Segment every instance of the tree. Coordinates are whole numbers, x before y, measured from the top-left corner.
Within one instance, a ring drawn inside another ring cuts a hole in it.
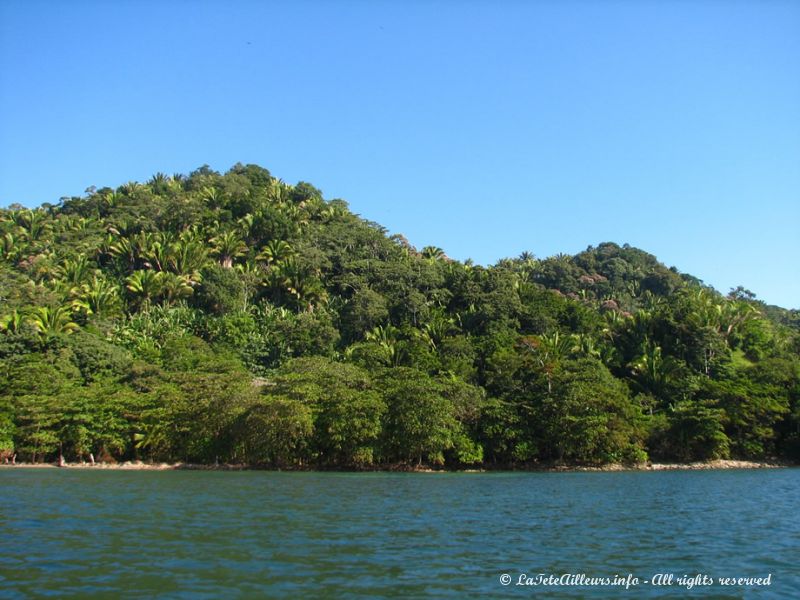
[[[69,311],[64,307],[51,307],[43,306],[35,308],[29,317],[29,322],[40,335],[43,339],[47,340],[57,336],[68,335],[77,331],[79,327],[76,323],[72,321]]]
[[[192,282],[188,276],[184,275],[177,275],[173,273],[166,272],[162,272],[160,283],[161,287],[160,291],[162,296],[164,305],[169,306],[181,300],[183,300],[193,295],[194,289]]]
[[[640,462],[647,459],[643,442],[644,432],[641,415],[637,406],[631,401],[627,390],[623,383],[615,379],[607,369],[598,361],[590,359],[569,360],[559,365],[553,374],[552,387],[544,394],[533,400],[540,433],[542,456],[560,461],[597,463],[610,462]]]
[[[281,468],[301,466],[307,461],[314,428],[312,410],[301,402],[272,394],[250,408],[242,420],[240,435],[245,447],[245,456],[250,464],[264,464]]]
[[[440,260],[444,259],[446,256],[443,249],[433,246],[427,246],[422,249],[421,253],[422,257],[431,261]]]
[[[82,458],[99,453],[112,457],[160,460],[245,461],[279,467],[364,468],[369,465],[494,463],[511,467],[538,462],[589,463],[641,460],[646,451],[669,460],[703,460],[715,457],[800,457],[800,312],[763,304],[742,287],[726,296],[636,248],[610,243],[540,260],[527,252],[486,267],[448,259],[436,245],[417,250],[408,240],[352,213],[344,200],[328,200],[311,184],[288,185],[259,166],[237,164],[223,175],[203,166],[188,176],[157,174],[148,182],[87,189],[86,194],[31,210],[18,205],[0,211],[0,460],[11,446],[23,459]]]
[[[15,456],[15,450],[14,439],[16,432],[16,427],[14,422],[14,418],[9,401],[0,399],[0,461],[7,462]]]
[[[724,410],[711,406],[693,402],[679,402],[665,417],[658,420],[651,429],[649,444],[655,457],[686,462],[729,458],[730,454],[730,442],[724,431]]]
[[[389,316],[387,300],[381,295],[367,286],[355,292],[342,311],[342,327],[346,340],[353,341],[363,338],[366,333],[386,322]]]
[[[634,377],[634,389],[642,393],[650,394],[666,402],[681,397],[681,385],[685,377],[685,370],[681,362],[671,356],[663,357],[662,348],[648,341],[645,346],[641,355],[630,364]]]
[[[789,412],[789,399],[786,391],[768,380],[759,382],[747,377],[745,373],[735,373],[732,377],[716,380],[704,380],[697,395],[705,405],[719,407],[723,412],[722,423],[729,442],[730,451],[738,457],[752,459],[761,459],[774,456],[775,425]]]
[[[237,233],[233,231],[226,231],[216,236],[210,240],[212,247],[212,254],[218,258],[220,265],[224,268],[228,269],[232,268],[234,260],[245,255],[248,248],[239,237]]]
[[[384,452],[387,460],[412,461],[419,465],[424,461],[436,464],[444,464],[444,453],[454,447],[454,439],[460,431],[452,403],[442,395],[440,387],[426,374],[415,369],[401,367],[385,372],[378,383],[388,407],[384,427]]]
[[[547,335],[522,337],[518,343],[519,349],[532,359],[545,375],[547,380],[548,393],[552,393],[552,375],[561,360],[568,355],[572,347],[571,339],[563,336],[556,330],[554,333]]]
[[[60,431],[65,407],[74,390],[80,374],[63,356],[54,356],[43,354],[30,354],[8,360],[0,380],[0,406],[5,406],[13,417],[14,433],[13,446],[25,459],[35,462],[51,457],[63,441]]]
[[[269,266],[279,264],[293,257],[295,254],[294,250],[289,243],[283,240],[276,239],[268,241],[257,256],[257,260],[265,261]]]
[[[87,317],[97,315],[115,315],[122,309],[118,286],[104,278],[96,275],[90,281],[72,289],[70,293],[72,297],[72,310],[81,313]]]
[[[245,289],[239,274],[235,271],[220,265],[212,265],[202,270],[202,283],[197,289],[195,304],[209,313],[219,315],[245,309]]]
[[[105,380],[96,382],[84,388],[77,389],[65,397],[58,435],[63,453],[83,461],[87,456],[92,463],[98,455],[114,455],[121,456],[125,452],[130,441],[129,432],[129,424],[123,413],[129,404],[129,391],[114,381]]]
[[[170,246],[170,252],[167,260],[169,269],[178,275],[184,276],[189,284],[193,285],[200,282],[201,278],[200,272],[207,262],[208,250],[198,230],[188,229],[181,233],[179,239]]]
[[[161,294],[163,287],[163,273],[149,270],[137,270],[126,278],[126,287],[133,295],[137,305],[141,307],[146,307]]]
[[[163,407],[164,411],[159,418],[169,424],[173,431],[171,452],[174,457],[189,461],[209,462],[235,454],[235,431],[236,425],[252,404],[255,391],[251,386],[249,378],[239,362],[232,356],[213,351],[204,341],[192,336],[170,339],[161,351],[164,373],[158,386],[171,386],[170,402]]]
[[[381,419],[386,409],[384,402],[373,386],[369,374],[354,365],[338,364],[321,357],[296,359],[288,362],[279,372],[269,393],[295,400],[310,408],[314,423],[313,442],[311,446],[314,458],[320,465],[361,466],[371,464],[374,458],[374,447],[381,430]]]

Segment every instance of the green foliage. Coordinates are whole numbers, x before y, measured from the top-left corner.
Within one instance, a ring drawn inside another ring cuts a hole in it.
[[[6,399],[0,406],[0,454],[4,459],[14,454],[14,440],[16,429],[13,413]]]
[[[281,468],[302,466],[305,458],[308,457],[314,430],[314,422],[312,408],[297,400],[272,395],[251,407],[241,422],[239,434],[244,446],[244,457],[252,464],[262,464]]]
[[[59,433],[65,410],[79,377],[77,370],[70,367],[68,359],[60,354],[31,354],[8,360],[0,384],[0,406],[6,406],[5,415],[12,415],[13,427],[5,427],[13,432],[13,445],[23,456],[35,462],[52,453],[58,448],[60,440]]]
[[[685,462],[721,459],[730,457],[730,441],[724,431],[725,414],[723,410],[692,402],[681,402],[666,415],[662,416],[652,424],[650,444],[654,457],[674,459]]]
[[[88,454],[112,454],[121,455],[126,449],[130,441],[129,433],[130,425],[125,415],[125,409],[131,402],[128,391],[120,388],[113,380],[97,381],[86,387],[72,392],[65,399],[61,421],[58,433],[58,438],[66,455],[83,460]]]
[[[238,360],[228,355],[215,352],[203,341],[195,337],[181,337],[168,340],[161,352],[163,368],[137,369],[133,371],[130,384],[146,397],[139,416],[138,447],[147,450],[152,457],[176,457],[182,460],[206,462],[234,456],[236,448],[236,424],[252,403],[255,392],[245,371]]]
[[[386,299],[380,294],[368,288],[364,288],[355,293],[348,301],[342,313],[342,329],[345,334],[344,339],[354,341],[360,339],[369,331],[387,321],[389,314]]]
[[[124,376],[130,368],[132,361],[130,353],[120,346],[115,345],[85,331],[80,331],[68,339],[67,344],[72,353],[72,362],[78,367],[84,380],[90,382],[99,378]]]
[[[455,443],[454,439],[460,434],[461,428],[457,420],[453,403],[442,394],[442,387],[425,373],[409,368],[397,368],[384,372],[378,383],[388,406],[384,430],[384,452],[389,459],[404,461],[414,461],[420,465],[424,459],[433,464],[443,464],[445,452],[454,448]]]
[[[311,447],[315,460],[320,464],[329,465],[361,466],[373,463],[375,444],[381,431],[381,419],[387,409],[382,398],[373,387],[369,374],[356,366],[332,362],[322,357],[293,359],[279,371],[274,381],[274,386],[267,387],[267,393],[294,400],[309,408],[313,417],[313,435]]]
[[[576,361],[567,361],[559,365],[553,375],[552,390],[536,399],[534,411],[541,431],[541,457],[560,461],[597,463],[612,462],[628,462],[643,455],[643,446],[640,408],[630,400],[627,388],[612,376],[601,362],[591,359],[581,359]]]
[[[144,458],[149,460],[238,461],[284,468],[364,468],[397,464],[493,465],[634,462],[646,459],[800,458],[800,318],[797,311],[765,305],[741,286],[725,296],[636,248],[606,242],[573,256],[561,254],[540,259],[527,252],[488,267],[454,261],[434,244],[419,251],[403,237],[352,214],[343,200],[328,200],[310,183],[287,184],[256,165],[237,164],[224,174],[202,167],[185,176],[157,173],[147,182],[91,189],[54,207],[0,209],[0,453],[16,452],[23,460]]]
[[[208,313],[219,315],[245,309],[245,287],[237,271],[218,265],[210,265],[202,270],[201,276],[202,281],[194,297],[194,305]]]
[[[527,426],[526,412],[527,407],[519,407],[516,403],[503,401],[498,399],[491,399],[485,404],[479,426],[478,438],[485,449],[485,459],[496,465],[510,465],[516,463],[527,463],[537,457],[539,453],[535,440]]]
[[[786,390],[772,382],[766,377],[750,378],[744,373],[738,372],[731,377],[719,380],[705,380],[697,395],[707,404],[717,406],[724,410],[724,429],[730,443],[730,449],[735,455],[750,458],[762,458],[774,455],[775,426],[789,411],[789,398]]]

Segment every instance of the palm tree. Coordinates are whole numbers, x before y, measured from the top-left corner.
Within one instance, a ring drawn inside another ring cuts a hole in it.
[[[125,237],[116,238],[112,232],[107,239],[104,245],[104,253],[124,263],[126,269],[134,269],[136,264],[137,254],[137,247],[131,238]]]
[[[760,317],[759,311],[753,306],[745,301],[733,301],[727,300],[721,306],[719,322],[720,326],[720,331],[725,340],[729,342],[731,334],[735,332],[746,322]]]
[[[267,197],[278,205],[284,205],[290,202],[292,186],[286,184],[282,179],[275,178],[270,181],[269,187],[267,190]]]
[[[53,227],[55,232],[59,234],[74,233],[78,233],[88,231],[91,221],[83,217],[66,215],[62,214],[56,220]]]
[[[281,240],[272,240],[263,247],[261,251],[256,257],[257,260],[263,260],[269,265],[281,263],[288,260],[294,256],[294,250],[288,242]]]
[[[455,321],[452,317],[448,317],[443,309],[435,309],[431,311],[428,322],[424,324],[417,335],[431,347],[435,352],[439,344],[450,334],[456,330],[456,326]]]
[[[446,258],[445,252],[442,248],[434,246],[425,246],[421,251],[422,257],[432,261],[439,260]]]
[[[51,229],[51,225],[46,220],[46,213],[40,209],[33,210],[27,209],[12,213],[12,218],[21,231],[23,235],[28,241],[33,242],[39,241],[47,231]]]
[[[613,344],[617,338],[621,329],[625,326],[627,320],[623,313],[615,309],[611,309],[604,313],[603,312],[604,324],[601,331],[604,339]],[[613,306],[617,306],[615,302]]]
[[[137,256],[147,268],[154,268],[159,271],[164,271],[170,258],[171,249],[174,242],[174,236],[167,232],[159,232],[155,233],[145,232],[141,232],[134,237]]]
[[[171,431],[170,433],[166,419],[152,423],[142,423],[140,426],[142,430],[133,434],[134,446],[136,450],[147,450],[151,459],[165,449],[169,447]]]
[[[540,348],[545,351],[547,355],[559,360],[569,354],[572,348],[571,340],[568,337],[562,336],[557,329],[551,334],[543,334],[539,336],[540,344]]]
[[[49,338],[64,334],[68,335],[78,330],[79,326],[71,320],[70,312],[65,308],[60,306],[55,308],[45,306],[41,307],[36,307],[28,319],[29,323],[33,326],[42,338]]]
[[[653,394],[654,396],[663,398],[670,382],[679,375],[682,369],[680,364],[671,356],[663,357],[661,347],[647,340],[641,355],[629,364],[635,377],[635,382],[640,391]]]
[[[308,213],[300,206],[292,204],[282,206],[281,211],[294,225],[295,232],[299,233],[304,228],[309,225]]]
[[[684,293],[684,297],[688,300],[690,313],[687,318],[695,326],[699,328],[710,328],[720,332],[720,318],[723,310],[721,302],[718,302],[712,293],[702,287],[698,289]]]
[[[176,301],[187,298],[192,295],[194,290],[188,277],[184,275],[177,275],[173,273],[163,272],[161,279],[161,293],[163,296],[165,306],[170,306]]]
[[[15,309],[0,318],[0,331],[5,331],[14,333],[18,333],[24,325],[25,320],[22,314],[17,309]]]
[[[216,188],[208,186],[202,189],[199,196],[208,204],[210,208],[215,209],[221,208],[223,204],[223,194]]]
[[[600,358],[602,354],[601,350],[597,345],[593,336],[584,333],[570,335],[573,343],[571,349],[570,349],[572,353],[594,358]]]
[[[15,262],[21,258],[24,253],[24,248],[22,240],[17,239],[11,232],[6,232],[0,239],[0,258],[9,262]]]
[[[207,262],[208,251],[198,232],[189,230],[181,235],[179,240],[170,245],[170,254],[168,258],[168,262],[170,270],[177,274],[186,276],[191,285],[199,283],[201,279],[200,272]]]
[[[85,283],[73,289],[71,293],[73,297],[72,306],[73,310],[83,313],[87,316],[104,314],[108,315],[117,313],[121,306],[118,286],[104,278],[95,276],[91,282]]]
[[[160,194],[168,190],[169,177],[165,174],[161,172],[157,172],[147,183],[153,193]]]
[[[522,350],[533,358],[535,362],[545,373],[548,387],[548,393],[552,393],[552,374],[559,362],[571,352],[573,345],[569,336],[561,336],[557,329],[554,333],[537,336],[525,336],[520,339],[519,345]]]
[[[377,343],[381,347],[385,354],[387,366],[399,366],[402,359],[402,352],[398,344],[400,335],[400,330],[390,324],[384,326],[380,325],[375,327],[371,331],[366,333],[365,337],[365,341]]]
[[[123,195],[118,191],[113,191],[105,194],[100,198],[99,212],[101,216],[105,216],[109,214],[110,210],[116,206],[120,201]]]
[[[248,213],[236,221],[236,227],[243,239],[248,239],[254,223],[255,218],[252,213]]]
[[[167,188],[171,193],[176,194],[182,192],[184,188],[185,176],[179,173],[176,173],[169,177],[167,183]]]
[[[94,263],[90,261],[86,255],[82,254],[73,259],[66,259],[56,268],[56,272],[61,280],[72,286],[79,286],[88,280],[96,271]]]
[[[144,187],[139,182],[131,181],[123,185],[118,188],[118,192],[126,196],[131,196],[135,194]]]
[[[147,306],[156,298],[161,294],[163,273],[150,270],[137,270],[126,278],[126,287],[134,296],[140,306]]]
[[[247,247],[236,232],[232,231],[227,231],[211,239],[212,249],[212,255],[216,256],[223,268],[232,268],[234,259],[246,255]]]
[[[341,216],[342,211],[335,206],[326,205],[319,211],[318,215],[321,220],[326,223],[332,220],[334,217]]]
[[[555,261],[563,265],[569,264],[572,260],[572,256],[568,254],[562,253],[558,253],[552,257]]]
[[[495,267],[501,269],[511,270],[514,266],[514,262],[509,258],[501,258],[496,262]]]
[[[298,307],[302,307],[305,311],[312,312],[316,306],[327,304],[328,296],[327,291],[320,280],[315,277],[302,277],[295,281],[293,285],[289,290],[297,299]]]
[[[302,308],[311,312],[315,306],[327,302],[327,292],[313,271],[290,258],[274,266],[268,275],[267,284],[276,293],[280,296],[288,295],[291,302],[297,306],[298,310]]]

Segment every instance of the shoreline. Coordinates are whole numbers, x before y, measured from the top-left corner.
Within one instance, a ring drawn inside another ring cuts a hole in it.
[[[116,463],[66,463],[62,465],[55,463],[32,463],[0,464],[0,469],[51,469],[159,471],[196,470],[209,471],[263,471],[286,472],[364,472],[452,473],[532,472],[539,473],[600,472],[690,471],[703,470],[758,469],[796,468],[798,464],[769,461],[718,460],[704,462],[680,463],[645,463],[628,465],[616,463],[597,466],[565,465],[532,465],[513,468],[493,467],[483,467],[456,469],[421,467],[402,465],[392,465],[382,468],[350,469],[279,468],[232,464],[213,465],[186,463],[148,463],[140,461],[131,461]]]

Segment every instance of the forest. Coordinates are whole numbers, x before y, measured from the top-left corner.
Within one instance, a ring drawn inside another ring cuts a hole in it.
[[[451,259],[438,247],[415,248],[407,239],[353,213],[342,199],[327,199],[310,183],[287,184],[259,166],[237,164],[223,175],[204,166],[186,176],[157,173],[148,182],[87,189],[85,195],[31,209],[16,205],[0,210],[0,458],[32,462],[133,460],[205,464],[228,463],[280,469],[463,468],[532,468],[545,465],[592,465],[729,458],[800,460],[800,312],[767,305],[742,286],[724,295],[637,248],[606,242],[576,254],[539,258],[527,252],[487,267]]]

